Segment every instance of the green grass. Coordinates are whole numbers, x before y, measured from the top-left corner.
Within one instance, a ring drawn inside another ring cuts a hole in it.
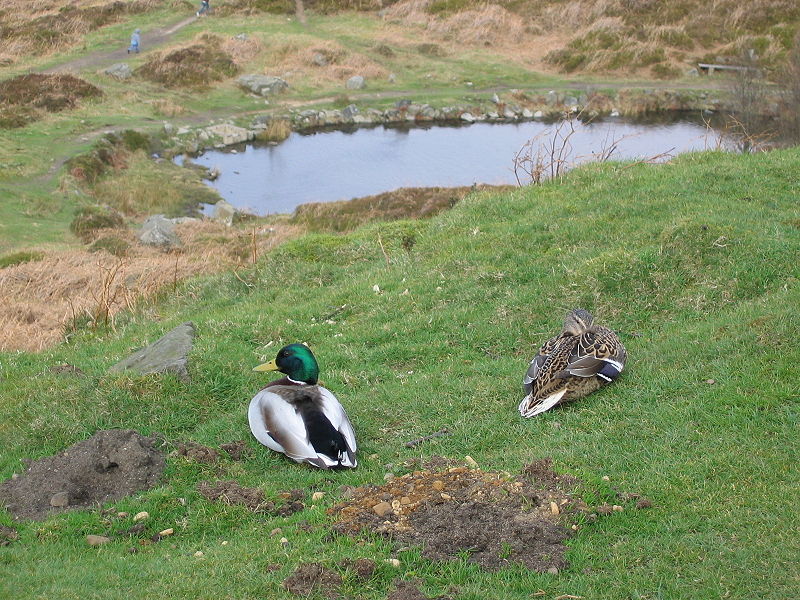
[[[376,577],[366,585],[350,580],[345,590],[352,598],[383,599],[394,577],[421,577],[428,595],[449,594],[461,600],[499,597],[522,600],[543,589],[547,599],[566,594],[596,599],[754,598],[782,600],[796,595],[798,557],[798,431],[797,333],[800,327],[798,179],[800,149],[760,155],[688,154],[665,165],[593,165],[571,172],[564,181],[495,195],[473,195],[431,221],[372,224],[345,236],[314,234],[285,244],[252,270],[191,281],[119,320],[116,331],[81,332],[67,345],[39,354],[0,354],[0,477],[21,471],[20,459],[49,455],[106,427],[133,428],[212,446],[246,438],[253,453],[245,462],[208,467],[169,457],[164,485],[113,505],[120,511],[149,510],[148,534],[174,526],[174,537],[127,553],[136,543],[120,538],[99,549],[85,546],[85,534],[112,532],[130,523],[107,522],[97,511],[84,511],[18,525],[21,539],[0,550],[0,596],[23,598],[290,598],[280,583],[300,562],[319,561],[331,566],[346,557],[392,557],[388,542],[328,537],[326,509],[340,497],[339,486],[382,482],[387,465],[422,456],[474,457],[483,468],[517,472],[531,459],[552,455],[557,470],[579,475],[591,486],[609,485],[652,498],[654,509],[616,513],[584,529],[569,542],[571,567],[555,577],[516,568],[488,574],[467,563],[429,563],[414,549],[399,552],[400,568],[381,563]],[[320,360],[323,381],[345,404],[358,434],[360,465],[355,471],[328,473],[296,465],[257,445],[249,436],[245,414],[248,401],[265,379],[249,369],[292,341],[308,341]],[[527,421],[519,418],[520,378],[535,347],[559,328],[565,310],[578,306],[590,309],[601,322],[619,331],[631,357],[627,371],[617,383],[582,401]],[[198,326],[187,385],[172,377],[108,375],[106,369],[125,355],[187,319]],[[195,490],[198,481],[219,478],[262,487],[271,498],[280,490],[299,487],[327,492],[319,506],[283,519],[207,503]],[[452,433],[410,450],[402,443],[448,426]],[[87,377],[56,375],[48,367],[65,362],[78,366]],[[277,526],[290,543],[285,550],[270,531]],[[9,514],[0,513],[0,524],[12,525]]]

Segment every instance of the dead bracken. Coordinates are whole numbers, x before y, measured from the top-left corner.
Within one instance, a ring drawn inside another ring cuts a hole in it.
[[[532,570],[545,572],[552,568],[562,569],[566,567],[564,540],[573,532],[566,525],[575,514],[589,512],[589,508],[581,499],[570,494],[569,489],[578,481],[573,477],[554,474],[548,459],[530,464],[522,477],[461,466],[417,470],[391,480],[385,484],[354,489],[350,498],[328,510],[336,520],[334,527],[337,532],[351,535],[366,530],[383,535],[404,544],[422,545],[424,556],[434,560],[452,560],[467,551],[470,561],[492,571],[513,563],[520,563]]]

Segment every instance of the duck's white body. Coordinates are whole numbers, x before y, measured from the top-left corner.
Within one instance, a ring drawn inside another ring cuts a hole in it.
[[[264,445],[298,462],[305,462],[320,468],[357,467],[355,453],[357,448],[354,431],[342,405],[330,391],[318,385],[300,384],[290,380],[290,385],[273,384],[262,390],[251,400],[248,411],[250,429],[257,440]]]

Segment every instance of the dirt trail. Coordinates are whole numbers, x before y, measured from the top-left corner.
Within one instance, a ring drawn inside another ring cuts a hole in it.
[[[127,40],[123,38],[120,42],[120,48],[110,52],[100,51],[69,61],[42,71],[44,73],[56,73],[73,72],[92,68],[97,69],[106,68],[115,63],[120,62],[130,57],[127,51]],[[180,21],[149,31],[142,31],[140,46],[143,52],[154,49],[170,40],[177,31],[199,19],[193,15]]]

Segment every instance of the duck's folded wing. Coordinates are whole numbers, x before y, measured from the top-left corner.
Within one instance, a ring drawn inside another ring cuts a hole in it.
[[[263,390],[251,400],[248,416],[251,430],[256,438],[263,444],[299,462],[307,461],[316,464],[320,461],[319,456],[310,443],[304,421],[293,405],[286,402],[280,395],[267,390]]]
[[[533,382],[538,379],[545,364],[558,344],[562,336],[555,336],[549,340],[539,349],[538,353],[531,361],[528,369],[523,379],[523,385],[527,395],[531,392]]]
[[[354,430],[350,421],[343,407],[336,397],[330,391],[325,388],[320,386],[319,390],[320,394],[322,411],[336,430],[340,432],[344,438],[348,448],[347,456],[342,458],[342,466],[355,467],[357,463],[355,456],[357,445]]]
[[[596,376],[607,381],[612,381],[618,377],[624,368],[624,362],[611,357],[600,357],[593,355],[586,355],[571,359],[566,368],[558,374],[558,377],[566,377],[570,375],[581,377],[591,377]]]

